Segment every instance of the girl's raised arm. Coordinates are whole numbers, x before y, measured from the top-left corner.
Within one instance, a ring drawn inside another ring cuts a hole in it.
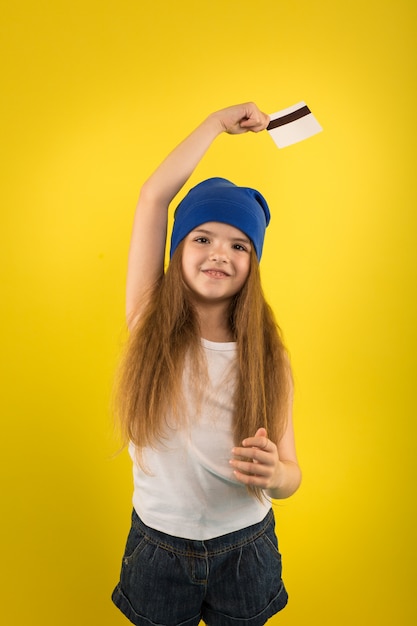
[[[265,129],[269,122],[269,117],[260,111],[254,103],[247,103],[226,108],[211,114],[181,143],[171,152],[144,184],[141,190],[135,215],[129,253],[126,298],[126,311],[128,327],[133,326],[145,302],[145,297],[160,278],[163,272],[167,227],[167,216],[169,204],[184,185],[215,138],[224,131],[230,134],[241,134],[249,131],[258,132]]]

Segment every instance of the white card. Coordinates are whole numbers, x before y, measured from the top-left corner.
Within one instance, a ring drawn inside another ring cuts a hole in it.
[[[270,121],[267,130],[278,147],[282,148],[303,140],[321,131],[322,128],[313,115],[305,102],[300,102],[292,106],[270,115]]]

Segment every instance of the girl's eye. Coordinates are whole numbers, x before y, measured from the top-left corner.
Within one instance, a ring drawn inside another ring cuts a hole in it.
[[[240,251],[245,251],[247,250],[244,245],[238,244],[234,244],[233,248]]]
[[[206,237],[200,236],[202,237],[198,237],[194,240],[198,243],[209,243],[209,241]]]

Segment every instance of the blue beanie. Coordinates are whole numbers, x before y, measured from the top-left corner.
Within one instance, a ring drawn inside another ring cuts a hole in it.
[[[252,242],[259,261],[261,257],[265,232],[270,220],[270,212],[266,201],[262,195],[254,189],[246,187],[240,187],[223,178],[210,178],[192,188],[178,206],[174,215],[174,223],[171,238],[170,258],[178,245],[186,235],[203,223],[215,221],[225,223],[236,227],[248,236]]]

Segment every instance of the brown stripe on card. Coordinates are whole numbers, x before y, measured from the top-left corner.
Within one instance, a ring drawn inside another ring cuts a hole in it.
[[[268,131],[287,124],[293,122],[306,116],[311,113],[310,109],[306,105],[288,114],[277,118],[271,121],[267,127]]]

